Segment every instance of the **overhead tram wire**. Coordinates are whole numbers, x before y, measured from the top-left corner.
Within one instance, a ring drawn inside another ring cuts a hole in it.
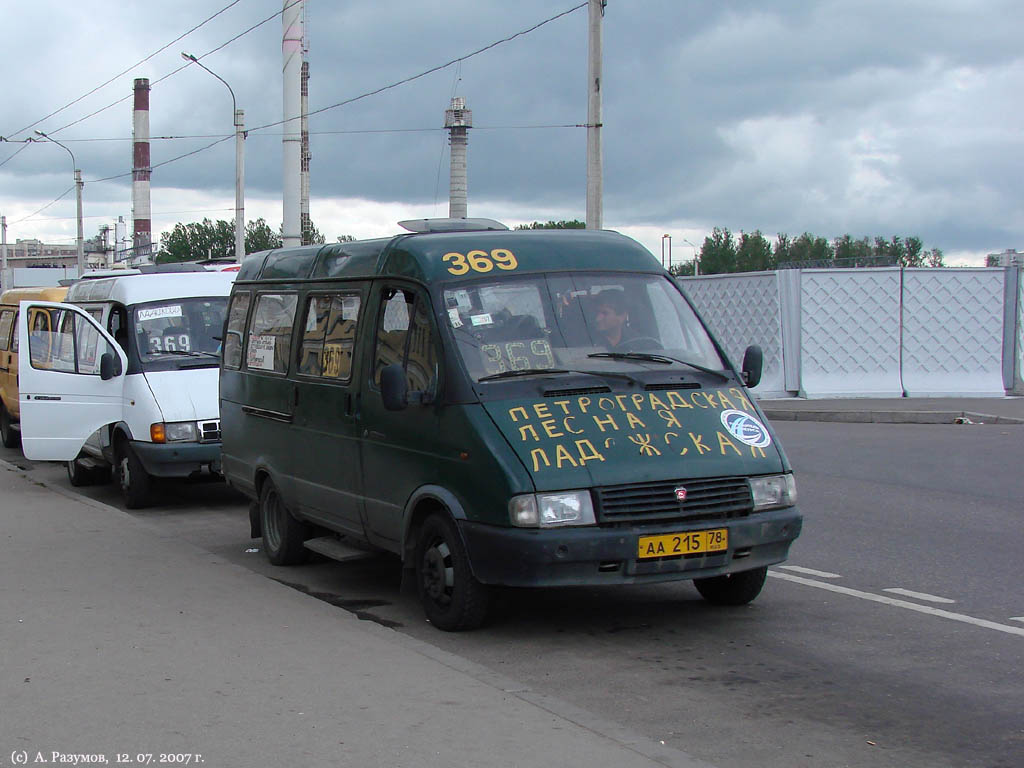
[[[33,213],[19,219],[10,223],[9,226],[28,220],[45,210],[62,199],[75,189],[74,185],[67,189],[60,195]]]
[[[476,56],[503,44],[530,33],[545,25],[587,6],[586,1],[548,18],[528,28],[515,33],[469,53],[414,75],[340,102],[306,113],[308,117],[359,101],[416,80]],[[154,165],[153,169],[166,165],[207,150],[234,137],[231,133],[205,146]],[[197,58],[201,59],[222,48],[282,13],[286,8],[221,45]],[[288,120],[281,120],[246,130],[249,134],[283,124]],[[88,181],[90,183],[104,182],[130,176],[131,172]],[[395,129],[391,130],[375,130],[361,131],[366,133],[435,130],[445,129]],[[151,83],[156,84],[188,66],[187,64]],[[578,124],[536,127],[586,127]],[[121,100],[104,108],[105,109],[132,97],[128,96]],[[60,131],[76,123],[71,123],[59,129]],[[80,122],[93,115],[89,115],[75,122]],[[349,133],[344,131],[324,133]],[[288,7],[300,1],[295,0]]]
[[[468,54],[461,56],[417,74],[352,98],[308,112],[301,116],[313,116],[378,94],[424,77],[476,56],[498,46],[530,33],[549,23],[588,6],[589,2],[584,2],[546,19],[529,28],[515,33],[492,43]],[[296,118],[292,117],[249,129],[250,133],[283,124]]]
[[[303,0],[293,0],[286,6],[282,7],[282,9],[214,48],[195,58],[201,60],[215,53],[281,15],[289,8],[297,4]],[[57,133],[93,117],[132,98],[134,94],[130,94],[91,113],[51,131],[49,133]],[[182,65],[150,83],[151,88],[190,66],[191,62]]]
[[[239,3],[242,0],[232,0],[232,2],[176,38],[124,70],[70,102],[45,116],[11,134],[16,135],[28,130],[67,109],[75,104],[100,90],[175,44]],[[62,127],[48,133],[55,133],[63,129]]]

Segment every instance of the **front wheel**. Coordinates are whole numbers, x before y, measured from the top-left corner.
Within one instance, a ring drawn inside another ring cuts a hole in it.
[[[310,533],[308,524],[293,517],[284,504],[272,481],[267,480],[261,489],[259,503],[259,509],[262,532],[263,548],[270,562],[276,565],[289,565],[305,562],[308,551],[304,546],[305,540],[309,538]]]
[[[738,606],[747,604],[754,600],[760,593],[765,582],[767,573],[767,566],[756,569],[704,579],[694,579],[694,585],[705,600],[713,604],[728,606]]]
[[[489,589],[474,578],[471,571],[467,552],[454,522],[447,514],[434,513],[424,521],[418,537],[415,558],[418,591],[427,618],[436,627],[445,631],[469,630],[479,627],[486,618],[490,594]]]
[[[127,441],[123,440],[118,444],[117,455],[116,476],[125,505],[129,509],[136,509],[145,507],[149,503],[152,485],[152,479]]]
[[[4,446],[8,448],[17,448],[20,444],[20,433],[13,428],[10,415],[4,405],[0,404],[0,437]]]

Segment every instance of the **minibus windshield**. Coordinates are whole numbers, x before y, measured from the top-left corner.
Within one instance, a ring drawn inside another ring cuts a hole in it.
[[[677,366],[720,371],[725,367],[703,326],[676,287],[665,276],[612,273],[562,273],[477,281],[444,288],[443,297],[446,324],[450,327],[466,367],[475,382],[503,380],[502,373],[519,371],[612,370],[654,364],[659,367]]]
[[[163,370],[192,367],[199,361],[208,361],[212,366],[219,363],[220,342],[219,337],[222,331],[228,297],[216,296],[176,299],[137,305],[132,308],[132,322],[136,346],[144,370]]]

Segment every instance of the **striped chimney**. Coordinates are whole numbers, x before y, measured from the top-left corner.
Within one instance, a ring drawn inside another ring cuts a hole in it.
[[[152,257],[151,188],[151,159],[150,150],[149,95],[150,86],[148,78],[139,78],[134,80],[133,137],[132,203],[133,207],[133,231],[132,242],[134,262],[150,262]]]

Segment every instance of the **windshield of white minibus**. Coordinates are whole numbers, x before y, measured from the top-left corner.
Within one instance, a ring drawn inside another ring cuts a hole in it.
[[[191,366],[200,359],[216,364],[220,353],[220,341],[228,297],[216,296],[176,299],[137,305],[132,308],[132,326],[136,347],[144,369],[165,369]]]

